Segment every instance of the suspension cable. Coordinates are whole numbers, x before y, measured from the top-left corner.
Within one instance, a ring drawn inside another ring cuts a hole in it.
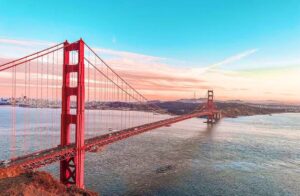
[[[98,55],[90,46],[85,43],[84,43],[85,45],[97,58],[108,68],[119,78],[128,86],[136,93],[147,102],[149,102],[149,100],[144,96],[140,93],[127,82],[117,73]],[[162,108],[161,108],[155,104],[152,103],[148,104],[154,106],[155,109],[156,107],[158,111],[166,111]],[[136,100],[137,99],[132,96],[131,97]],[[168,114],[170,113],[166,112],[164,112]],[[117,86],[119,87],[118,84]]]

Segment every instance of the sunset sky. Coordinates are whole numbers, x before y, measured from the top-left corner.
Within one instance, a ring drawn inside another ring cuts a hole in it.
[[[128,1],[43,1],[26,1],[0,0],[0,60],[17,58],[65,40],[74,41],[82,38],[90,45],[122,76],[147,97],[151,99],[173,100],[183,98],[193,98],[195,92],[197,97],[202,96],[208,88],[213,89],[218,99],[223,100],[236,100],[259,101],[270,100],[300,104],[300,0],[212,0],[178,1],[174,0]]]

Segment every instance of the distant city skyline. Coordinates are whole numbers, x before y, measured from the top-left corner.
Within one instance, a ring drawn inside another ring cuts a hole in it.
[[[92,45],[107,62],[144,95],[150,99],[172,100],[184,98],[193,98],[196,91],[196,96],[201,96],[209,88],[214,89],[217,98],[223,100],[232,100],[237,99],[251,101],[273,100],[289,103],[299,103],[300,67],[300,2],[291,0],[287,1],[261,1],[257,0],[251,1],[190,1],[186,2],[176,1],[91,1],[87,2],[77,1],[52,1],[40,3],[33,1],[4,1],[0,2],[1,11],[0,20],[0,64],[8,59],[16,58],[65,40],[74,41],[82,37],[88,44]],[[2,80],[4,75],[0,73]]]

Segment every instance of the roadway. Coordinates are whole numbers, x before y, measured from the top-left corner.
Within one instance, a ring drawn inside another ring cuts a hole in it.
[[[204,117],[218,112],[216,111],[206,111],[202,112],[196,112],[179,116],[146,124],[139,126],[134,127],[95,137],[85,140],[85,145],[83,150],[90,152],[96,151],[100,149],[104,146],[120,140],[148,131],[175,123],[192,118],[197,117]],[[30,169],[34,169],[39,168],[52,163],[70,158],[76,155],[75,143],[72,143],[66,146],[59,146],[52,148],[32,153],[27,155],[4,161],[0,162],[0,169],[10,169],[17,168]]]

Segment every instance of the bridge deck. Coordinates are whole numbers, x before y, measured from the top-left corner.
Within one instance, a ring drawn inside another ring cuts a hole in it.
[[[85,151],[93,151],[100,147],[129,137],[141,133],[171,124],[188,119],[196,117],[203,117],[217,112],[215,110],[210,112],[196,112],[167,119],[135,127],[130,128],[99,136],[88,139],[85,140]],[[73,143],[63,147],[60,146],[36,152],[10,160],[5,164],[0,165],[0,169],[18,167],[26,169],[33,169],[48,165],[57,161],[63,160],[72,157],[76,156],[75,144]]]

